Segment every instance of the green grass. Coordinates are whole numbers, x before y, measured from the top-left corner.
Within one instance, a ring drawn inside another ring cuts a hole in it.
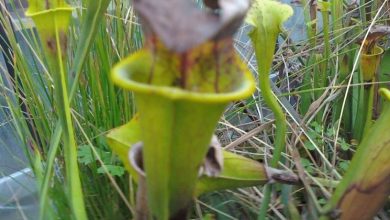
[[[142,46],[142,39],[139,27],[132,11],[116,10],[122,7],[122,3],[113,3],[109,12],[103,8],[99,14],[90,7],[91,13],[95,13],[104,22],[100,24],[91,17],[86,16],[87,11],[81,7],[77,9],[78,14],[83,16],[81,20],[75,20],[71,33],[70,46],[68,53],[70,58],[65,71],[68,77],[70,95],[72,102],[70,111],[72,118],[78,146],[86,145],[105,153],[110,153],[106,143],[104,135],[109,129],[122,124],[131,118],[134,111],[131,96],[114,87],[109,76],[111,66],[123,57]],[[23,59],[24,52],[18,47],[15,37],[10,32],[9,36],[15,55],[15,65],[17,81],[15,85],[15,97],[21,97],[28,109],[27,113],[21,112],[19,100],[9,97],[8,104],[14,119],[13,123],[17,130],[25,146],[40,187],[41,203],[44,218],[53,215],[67,219],[69,208],[66,192],[67,190],[63,183],[65,175],[64,156],[60,140],[62,129],[58,126],[56,113],[59,106],[54,105],[54,93],[58,87],[54,86],[50,74],[46,71],[45,58],[41,51],[37,34],[27,29],[23,34],[35,56],[33,60]],[[94,219],[106,219],[111,216],[117,219],[124,219],[131,215],[130,210],[131,206],[128,201],[131,182],[130,176],[124,175],[118,178],[104,172],[105,165],[122,165],[112,154],[103,164],[101,158],[96,158],[86,166],[80,166],[80,170],[86,204],[89,216]],[[1,17],[8,30],[12,30],[7,20]],[[34,130],[29,129],[28,123],[33,123]],[[28,151],[29,147],[35,148],[35,152]],[[131,41],[126,36],[133,36]],[[96,32],[90,32],[96,27]],[[123,19],[127,14],[128,20]],[[98,172],[99,168],[104,171]],[[98,194],[100,199],[96,200]]]

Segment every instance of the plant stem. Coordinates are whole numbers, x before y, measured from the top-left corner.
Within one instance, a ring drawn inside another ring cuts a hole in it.
[[[330,60],[330,53],[331,49],[330,42],[330,38],[329,31],[330,33],[329,22],[329,11],[330,5],[328,1],[327,0],[323,0],[318,2],[323,20],[323,24],[324,46],[324,55],[323,59],[322,56],[318,54],[318,57],[321,57],[322,63],[319,65],[318,72],[314,73],[320,75],[314,77],[314,82],[315,88],[321,87],[325,87],[327,85],[328,63]],[[324,111],[320,110],[317,115],[316,120],[317,122],[321,124],[322,118]],[[314,92],[315,96],[315,100],[319,99],[322,94]]]
[[[272,185],[268,184],[266,185],[265,186],[263,192],[263,197],[258,218],[258,220],[265,220],[266,218],[269,205],[271,199]]]
[[[95,38],[96,32],[104,14],[111,0],[104,0],[96,2],[91,0],[87,8],[87,15],[83,24],[81,37],[79,43],[76,53],[75,63],[73,65],[71,73],[75,73],[75,77],[70,90],[68,103],[70,104],[74,97],[76,91],[82,68],[87,56],[89,50],[92,43]],[[50,146],[47,159],[47,166],[45,170],[44,179],[41,186],[40,197],[40,207],[41,219],[44,219],[46,215],[45,213],[47,209],[47,196],[49,188],[49,184],[52,174],[55,157],[57,153],[61,139],[61,136],[63,132],[63,127],[60,119],[56,124],[55,128],[54,133],[51,139]]]
[[[274,145],[273,156],[269,165],[276,168],[281,158],[281,154],[283,150],[285,142],[285,136],[287,129],[286,118],[281,106],[272,90],[270,78],[270,73],[272,66],[272,62],[275,51],[275,44],[280,33],[282,24],[286,20],[293,14],[293,10],[288,6],[271,1],[265,1],[254,7],[256,16],[250,17],[254,15],[249,12],[250,15],[249,20],[255,27],[249,35],[253,43],[255,50],[259,76],[259,86],[265,102],[274,114],[276,127],[276,131]],[[258,219],[262,220],[266,218],[268,206],[270,202],[271,190],[269,185],[267,185],[264,190],[265,190],[262,204],[261,205]],[[275,13],[273,15],[271,11]]]
[[[365,122],[363,132],[363,137],[366,136],[366,135],[372,126],[373,125],[372,120],[373,111],[374,97],[374,86],[372,85],[371,84],[367,90],[366,88],[365,94],[366,98],[365,96],[365,106],[367,106],[367,110]]]
[[[316,18],[316,13],[313,13],[313,8],[314,8],[312,0],[303,0],[302,3],[304,6],[304,20],[307,26],[307,37],[311,48],[316,48],[316,26],[317,28],[316,22],[317,16]],[[315,91],[310,91],[310,93],[302,94],[301,97],[301,101],[299,106],[299,110],[302,115],[308,111],[309,107],[312,102],[312,98]],[[313,68],[307,68],[304,75],[302,84],[302,88],[299,90],[309,90],[313,89],[312,86],[312,74],[314,70]],[[309,59],[307,59],[305,66],[310,67],[316,64],[314,49],[310,53]]]
[[[281,158],[281,154],[283,150],[285,143],[285,136],[287,129],[286,119],[282,109],[277,100],[271,88],[269,76],[269,70],[263,72],[260,67],[259,74],[259,78],[264,80],[260,80],[259,86],[261,90],[264,100],[274,114],[276,127],[276,132],[274,146],[273,156],[269,165],[276,168]],[[262,202],[258,219],[262,220],[266,219],[267,211],[270,202],[271,192],[271,185],[267,184],[264,189],[264,193],[263,202]]]
[[[57,52],[57,57],[58,67],[59,73],[54,73],[55,77],[54,76],[55,81],[57,96],[56,94],[57,103],[59,106],[58,110],[61,123],[63,130],[63,136],[65,156],[66,166],[66,170],[68,181],[69,193],[70,201],[72,209],[74,216],[77,220],[81,220],[88,219],[87,216],[84,203],[82,188],[81,184],[77,158],[77,146],[74,134],[73,125],[70,110],[70,104],[68,95],[66,79],[66,75],[62,58],[63,54],[61,46],[60,31],[58,27],[56,19],[55,20],[55,33]]]

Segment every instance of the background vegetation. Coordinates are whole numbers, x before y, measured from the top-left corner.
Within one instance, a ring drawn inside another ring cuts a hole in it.
[[[301,0],[291,3],[295,8],[295,15],[304,19],[289,22],[289,28],[279,37],[271,74],[273,90],[287,115],[288,129],[285,149],[279,164],[283,168],[307,177],[302,186],[279,187],[273,190],[267,215],[268,219],[299,219],[298,215],[308,219],[317,219],[348,167],[358,144],[373,120],[377,119],[382,109],[383,102],[377,94],[378,87],[390,87],[390,55],[388,51],[389,15],[390,5],[386,0],[332,1],[331,7],[326,6],[326,1]],[[111,151],[104,136],[111,130],[129,121],[135,112],[132,95],[114,86],[109,75],[111,67],[120,60],[142,47],[143,37],[139,22],[129,1],[112,0],[107,9],[100,3],[92,1],[70,1],[76,8],[73,16],[67,53],[69,58],[65,66],[67,72],[71,103],[71,113],[78,149],[78,160],[87,213],[90,219],[129,219],[133,214],[135,203],[135,187],[132,178],[126,173],[122,163]],[[26,59],[26,48],[21,48],[12,30],[13,25],[6,7],[0,2],[3,12],[0,22],[6,29],[10,45],[13,49],[12,64],[15,69],[15,75],[9,75],[2,79],[1,94],[6,97],[8,106],[3,107],[19,136],[38,183],[42,209],[48,217],[54,215],[61,219],[69,219],[70,206],[64,181],[65,169],[65,154],[57,133],[58,111],[54,95],[56,87],[46,65],[48,58],[44,56],[37,34],[33,29],[23,29],[21,33],[33,58]],[[220,121],[216,133],[225,149],[268,164],[272,155],[275,131],[273,115],[266,106],[259,90],[249,99],[231,104]],[[195,200],[191,218],[201,219],[211,214],[218,219],[257,219],[263,195],[262,186],[210,193]],[[381,38],[370,38],[385,49],[381,64],[376,75],[367,81],[362,75],[358,57],[364,50],[361,41],[367,33],[374,33],[382,25]],[[237,50],[256,76],[258,76],[254,50],[247,34],[250,28],[245,23],[237,34],[235,44]],[[388,219],[390,211],[390,202],[387,198],[387,204],[378,214],[378,219]],[[296,30],[304,31],[304,38],[296,39]]]

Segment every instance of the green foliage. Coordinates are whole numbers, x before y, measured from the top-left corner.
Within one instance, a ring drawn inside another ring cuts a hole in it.
[[[125,168],[121,166],[111,165],[103,165],[106,167],[102,167],[98,168],[97,172],[101,174],[107,174],[107,172],[113,176],[119,176],[119,177],[124,175],[125,173]]]
[[[384,1],[365,1],[366,7],[350,5],[348,1],[323,1],[318,3],[320,14],[312,1],[301,0],[306,22],[292,27],[307,26],[307,39],[297,42],[290,39],[290,32],[283,31],[281,24],[292,12],[290,8],[272,0],[253,1],[253,8],[246,19],[253,26],[251,35],[257,55],[257,67],[251,59],[253,51],[242,36],[246,29],[238,34],[235,47],[252,69],[258,67],[258,77],[261,83],[268,82],[269,74],[279,72],[274,81],[281,91],[262,88],[248,100],[231,104],[217,127],[216,132],[224,145],[230,145],[223,154],[232,160],[225,161],[225,169],[218,178],[202,176],[195,186],[195,195],[203,194],[196,203],[190,218],[231,219],[255,219],[258,215],[259,205],[268,204],[267,197],[271,206],[260,214],[269,219],[318,219],[322,213],[334,218],[338,213],[335,208],[343,209],[343,213],[359,214],[360,209],[371,215],[386,203],[380,215],[384,216],[389,209],[386,187],[388,182],[380,182],[375,174],[388,175],[386,141],[386,98],[378,97],[377,84],[386,87],[390,78],[388,41],[384,37],[379,45],[385,50],[377,76],[368,82],[359,68],[361,60],[358,53],[361,45],[355,44],[357,38],[363,37],[371,24],[389,25],[389,18],[380,7]],[[0,16],[1,25],[6,28],[14,54],[15,78],[8,76],[0,79],[2,88],[12,83],[13,88],[0,90],[7,101],[10,118],[21,139],[38,183],[41,208],[41,219],[70,219],[71,201],[78,196],[70,196],[66,168],[70,161],[65,158],[66,137],[72,128],[78,156],[72,155],[80,169],[79,175],[88,219],[134,219],[138,175],[129,164],[128,155],[129,147],[140,140],[139,120],[140,115],[133,117],[136,110],[132,93],[125,92],[111,81],[110,70],[115,63],[142,47],[145,41],[147,49],[152,47],[148,38],[143,39],[140,22],[129,2],[119,0],[85,1],[47,1],[31,0],[28,15],[35,15],[40,38],[31,30],[23,30],[15,36],[6,12]],[[156,71],[151,84],[169,86],[188,91],[206,93],[228,91],[232,82],[223,77],[217,87],[213,79],[199,87],[204,77],[217,78],[216,70],[219,63],[214,56],[202,56],[202,53],[215,55],[213,42],[191,51],[188,60],[158,45]],[[269,162],[269,155],[274,155],[271,165],[276,163],[303,176],[302,184],[287,187],[278,185],[272,190],[260,187],[268,180],[266,174],[258,171],[264,167],[250,158]],[[59,67],[56,54],[46,48],[44,43],[52,38],[49,31],[57,26],[68,34],[66,55],[69,59],[62,64],[63,79],[55,79],[62,71],[52,71]],[[279,121],[287,121],[273,109],[276,118],[280,117],[275,129],[274,122],[269,123],[268,112],[262,101],[276,95],[286,114],[290,130],[282,131]],[[184,84],[180,63],[183,59],[192,65]],[[153,66],[149,57],[130,67],[144,73],[144,65]],[[361,197],[351,185],[366,189],[374,184],[368,197]],[[149,103],[153,102],[148,93],[143,110],[137,109],[140,114],[151,108],[167,110],[163,107],[150,107]],[[67,109],[70,126],[64,127],[61,111]],[[235,74],[229,65],[220,65],[220,73]],[[157,125],[164,117],[155,113],[150,121]],[[191,108],[187,114],[200,123],[205,120],[193,117],[195,107]],[[61,92],[68,95],[68,101],[58,105],[63,96],[57,96]],[[65,17],[69,15],[71,9],[73,14],[69,30]],[[218,58],[225,61],[231,53],[231,48]],[[174,134],[186,135],[187,127],[178,131],[171,129]],[[148,74],[138,74],[138,82],[144,82]],[[20,42],[20,37],[28,42],[28,51]],[[226,41],[216,46],[223,48],[232,42]],[[176,90],[165,90],[168,95],[178,94]],[[381,90],[385,97],[390,96],[390,91]],[[27,59],[30,48],[34,59]],[[47,12],[48,6],[59,9]],[[280,148],[288,150],[278,156]],[[212,190],[220,190],[215,193],[202,194]],[[170,69],[170,78],[163,75]],[[193,136],[184,141],[197,140]],[[193,154],[178,159],[186,160]],[[149,140],[158,136],[149,134]],[[352,205],[345,204],[353,198]],[[202,1],[209,5],[214,1]],[[244,63],[238,67],[246,69]],[[231,189],[244,186],[250,188]],[[66,84],[52,83],[62,81]],[[105,142],[106,134],[109,147]],[[50,16],[58,19],[46,19]],[[281,144],[286,138],[287,144]]]
[[[93,148],[91,146],[87,145],[83,145],[78,147],[78,153],[79,161],[85,165],[88,165],[96,161],[97,159],[97,158],[94,154],[91,148]],[[111,163],[110,162],[112,157],[111,152],[107,152],[101,149],[99,149],[97,150],[98,158],[105,164]]]
[[[341,161],[338,166],[344,171],[344,172],[348,170],[350,163],[349,161]]]
[[[36,177],[43,178],[38,180],[39,188],[41,219],[52,219],[56,218],[69,219],[70,200],[80,198],[80,196],[70,196],[68,186],[64,183],[68,176],[65,171],[65,166],[68,162],[64,162],[63,135],[64,130],[58,116],[63,108],[56,104],[53,93],[58,93],[63,88],[68,88],[71,108],[71,117],[77,145],[85,144],[100,152],[109,152],[104,143],[99,140],[102,135],[114,125],[119,124],[132,116],[132,98],[109,85],[109,70],[112,64],[118,60],[118,56],[123,56],[135,50],[141,43],[139,26],[134,24],[134,17],[130,16],[129,25],[124,25],[126,21],[118,19],[125,16],[128,11],[122,11],[123,4],[112,3],[111,9],[122,8],[114,12],[106,10],[110,1],[86,1],[87,10],[80,8],[74,8],[74,18],[78,21],[71,23],[72,29],[66,28],[68,46],[66,51],[68,59],[63,64],[67,84],[60,86],[52,81],[55,75],[51,69],[53,65],[47,65],[44,61],[58,56],[47,57],[41,50],[40,38],[33,32],[29,30],[23,30],[17,34],[18,40],[25,39],[28,43],[26,48],[25,44],[19,44],[7,20],[1,14],[0,18],[5,27],[17,60],[15,64],[16,76],[8,76],[11,81],[15,77],[19,83],[14,84],[14,95],[4,94],[8,98],[7,103],[14,117],[19,117],[12,122],[18,128],[20,137],[27,152],[32,148],[37,149],[30,156],[34,162],[32,166]],[[129,190],[129,182],[124,174],[118,180],[110,179],[111,174],[97,174],[101,164],[97,162],[86,166],[80,163],[80,175],[73,175],[74,178],[80,177],[89,219],[130,219],[131,213],[128,198],[132,196]],[[31,14],[38,16],[49,15],[53,14],[39,13],[35,10],[30,10]],[[24,100],[26,109],[20,108],[21,104],[18,100],[23,100],[25,96],[32,97]],[[107,164],[117,166],[117,162],[114,156]],[[122,173],[121,168],[113,167],[112,171],[118,174]],[[47,19],[46,23],[50,24],[55,19]],[[45,31],[50,25],[41,25]],[[117,50],[116,56],[108,56]],[[106,43],[115,40],[115,45]],[[115,112],[110,108],[115,108],[119,111]],[[7,82],[1,81],[3,87]],[[96,200],[97,193],[101,199]],[[121,27],[113,30],[113,26]],[[44,36],[41,40],[49,38]],[[126,37],[131,36],[132,41]],[[44,1],[35,1],[41,3]]]
[[[343,179],[336,189],[328,205],[327,210],[329,215],[333,215],[335,211],[340,210],[340,219],[353,219],[357,218],[364,219],[371,219],[384,204],[388,197],[388,193],[390,189],[390,167],[387,163],[390,159],[390,138],[387,134],[390,128],[390,109],[387,102],[385,108],[380,117],[369,131],[360,144]],[[383,93],[390,93],[388,89],[382,89]],[[390,96],[385,98],[389,101]],[[368,206],[367,201],[371,201]]]
[[[340,146],[343,151],[348,151],[350,149],[351,145],[347,143],[344,139],[341,139],[341,141]]]
[[[301,161],[300,161],[304,169],[308,172],[312,174],[315,172],[315,168],[313,164],[310,160],[305,158],[301,158]]]
[[[255,219],[257,210],[248,202],[243,202],[233,194],[225,194],[216,192],[200,198],[201,201],[205,203],[202,204],[207,204],[202,207],[202,211],[209,214],[204,215],[211,215],[215,216],[215,219]]]
[[[329,144],[330,140],[332,140],[335,135],[335,131],[336,132],[334,127],[330,127],[325,130],[324,129],[321,124],[320,125],[317,121],[313,121],[310,125],[310,129],[308,130],[307,134],[310,138],[310,140],[306,139],[304,143],[305,148],[311,151],[315,151],[317,146],[323,147],[324,146]],[[340,137],[338,141],[338,146],[339,144],[341,151],[346,151],[350,150],[351,146],[343,137]]]
[[[96,161],[95,156],[94,158],[93,153],[89,145],[83,145],[78,147],[78,153],[79,161],[85,165],[87,165],[95,161]]]
[[[49,73],[53,79],[56,89],[54,93],[54,102],[57,107],[57,112],[61,127],[64,132],[62,139],[64,143],[64,151],[67,182],[69,197],[68,199],[71,207],[72,214],[76,219],[83,220],[87,219],[87,215],[84,202],[84,197],[82,189],[77,161],[77,145],[71,115],[67,79],[67,74],[65,68],[65,64],[67,61],[66,53],[68,45],[68,32],[71,15],[73,9],[67,5],[65,1],[47,1],[44,8],[36,1],[29,1],[30,9],[25,13],[32,18],[36,26],[48,64],[48,69]],[[41,218],[44,218],[44,211],[41,211]]]

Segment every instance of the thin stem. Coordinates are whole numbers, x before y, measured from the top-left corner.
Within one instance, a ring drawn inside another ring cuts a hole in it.
[[[263,193],[263,197],[262,202],[260,208],[260,212],[258,218],[260,220],[265,220],[267,215],[269,204],[271,199],[272,185],[268,184],[264,186]]]
[[[276,135],[275,139],[274,146],[273,156],[269,165],[276,168],[281,158],[281,156],[285,143],[285,136],[287,129],[286,117],[273,92],[271,86],[269,76],[269,71],[265,71],[259,70],[259,78],[264,80],[260,80],[259,86],[261,90],[263,98],[266,103],[270,108],[274,114],[276,127]],[[261,220],[266,220],[267,210],[270,202],[271,190],[271,185],[266,185],[264,189],[264,193],[263,202],[262,202],[258,219]]]
[[[88,219],[86,213],[80,177],[77,158],[77,147],[75,138],[74,133],[70,110],[70,104],[68,95],[66,79],[66,75],[63,62],[63,54],[61,46],[60,31],[56,19],[55,22],[55,33],[57,52],[57,59],[59,70],[59,78],[58,73],[54,73],[56,81],[57,90],[57,101],[60,105],[58,109],[63,130],[63,136],[67,177],[68,181],[68,185],[70,193],[70,201],[73,213],[75,218],[79,220],[84,220]]]
[[[110,0],[105,0],[103,1],[99,1],[97,2],[93,1],[88,5],[87,16],[84,24],[83,25],[82,37],[81,37],[79,45],[77,49],[75,63],[73,64],[72,73],[75,73],[75,77],[73,81],[70,89],[69,98],[69,106],[75,96],[82,68],[85,61],[88,53],[96,34],[97,29],[102,19],[104,13],[109,4]],[[55,128],[54,133],[51,139],[50,146],[47,159],[47,166],[45,172],[44,179],[41,186],[40,197],[40,207],[41,219],[45,219],[45,209],[47,206],[47,196],[49,188],[49,184],[52,174],[54,162],[59,146],[61,140],[61,136],[63,132],[63,128],[60,119],[56,124]]]
[[[367,106],[367,110],[365,122],[364,126],[363,133],[362,137],[366,136],[372,125],[373,106],[374,100],[374,86],[372,85],[370,85],[368,90],[368,94],[365,94],[369,97],[366,97],[365,104]],[[365,93],[367,93],[366,90]]]

